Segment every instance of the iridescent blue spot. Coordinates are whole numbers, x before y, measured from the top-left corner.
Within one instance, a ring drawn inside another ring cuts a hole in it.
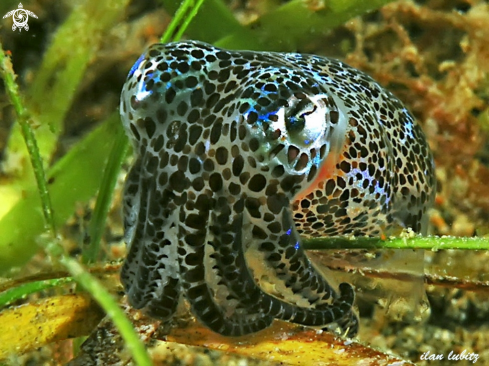
[[[300,246],[299,242],[296,242],[296,244],[294,246],[295,249],[298,250],[299,250]]]
[[[132,77],[134,73],[139,66],[142,61],[144,60],[145,56],[144,54],[139,57],[139,58],[132,67],[129,72],[128,77]]]
[[[277,111],[272,111],[274,112],[270,112],[263,114],[259,115],[258,119],[261,121],[269,121],[271,116],[275,116]]]
[[[291,235],[292,229],[288,229],[286,233],[287,235]]]
[[[135,95],[136,99],[140,101],[152,94],[154,92],[151,90],[149,90],[148,91],[146,82],[143,81],[138,84],[138,89]],[[153,77],[153,73],[151,73],[147,75],[148,78],[152,78]]]
[[[404,124],[406,131],[407,135],[412,139],[414,139],[413,128],[414,130],[414,124],[412,119],[410,116],[408,111],[405,108],[401,111],[403,112],[405,117]],[[405,141],[404,139],[403,144]]]

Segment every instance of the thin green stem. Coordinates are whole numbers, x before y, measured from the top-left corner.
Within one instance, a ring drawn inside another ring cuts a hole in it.
[[[152,362],[147,352],[143,343],[134,329],[133,325],[120,307],[118,303],[99,281],[85,270],[82,265],[75,260],[66,256],[62,256],[60,261],[82,287],[97,301],[114,323],[124,341],[136,364],[140,366],[151,366]]]
[[[89,230],[90,242],[89,246],[84,250],[82,255],[84,263],[91,263],[95,261],[100,250],[100,242],[105,226],[105,221],[109,210],[114,189],[116,184],[119,171],[129,145],[126,137],[122,128],[119,128],[104,173],[92,218],[90,222]],[[161,42],[165,42],[171,39],[178,41],[182,36],[201,6],[205,0],[198,0],[194,6],[194,0],[185,0],[181,5],[174,18],[161,38]],[[177,33],[171,38],[176,29],[178,29]]]
[[[235,32],[243,28],[232,12],[222,0],[206,0],[198,14],[186,30],[187,35],[192,38],[200,40],[209,43],[213,43],[225,36]],[[178,1],[172,0],[160,0],[165,10],[172,14],[176,14],[179,6]]]
[[[21,126],[36,177],[38,188],[41,198],[45,222],[49,225],[50,233],[48,240],[41,240],[44,249],[51,257],[59,260],[67,269],[77,282],[91,294],[111,318],[125,341],[132,356],[138,365],[147,366],[153,365],[144,345],[133,328],[132,324],[106,289],[75,260],[66,255],[62,246],[59,242],[56,235],[49,193],[41,158],[38,151],[35,137],[28,121],[28,113],[22,104],[12,67],[0,43],[0,75],[4,79],[7,91],[16,111],[19,123]]]
[[[161,43],[165,43],[169,42],[169,40],[174,38],[173,35],[184,18],[188,10],[192,5],[193,1],[184,0],[180,5],[177,10],[172,20],[168,26],[160,40]]]
[[[113,193],[115,188],[122,163],[127,154],[129,146],[127,138],[121,125],[119,123],[118,128],[102,179],[99,192],[89,227],[89,232],[90,242],[88,247],[83,250],[82,258],[84,263],[86,264],[95,262],[100,251],[100,243],[103,232],[106,226],[106,219],[111,205]]]
[[[51,231],[53,236],[56,236],[56,230],[51,201],[44,172],[43,163],[31,125],[29,114],[22,101],[17,83],[15,81],[16,76],[13,70],[10,58],[4,53],[3,46],[0,42],[0,75],[5,83],[7,93],[14,108],[17,115],[17,120],[20,126],[28,151],[37,184],[43,212],[46,228]]]
[[[419,236],[409,237],[401,237],[397,238],[393,238],[385,240],[380,238],[360,237],[354,237],[350,238],[342,237],[320,238],[304,239],[303,244],[305,249],[313,250],[336,249],[423,249],[435,251],[439,250],[452,249],[477,250],[489,250],[489,238],[479,237],[467,237],[433,236],[423,237]]]
[[[83,251],[83,259],[84,263],[91,263],[95,261],[100,249],[100,242],[105,225],[105,220],[110,207],[112,195],[117,181],[117,177],[123,160],[127,152],[128,146],[128,141],[121,128],[118,132],[103,176],[100,190],[95,207],[89,229],[90,241],[89,247]],[[181,37],[205,0],[198,0],[194,7],[192,0],[187,0],[182,5],[161,39],[162,43],[170,39],[172,33],[178,28],[179,29],[173,38],[173,41],[178,41]],[[190,13],[184,18],[185,14],[190,8]],[[178,25],[184,19],[182,24],[179,28]]]
[[[0,308],[4,307],[13,302],[21,299],[33,293],[41,291],[54,287],[58,287],[67,284],[73,283],[74,279],[70,277],[66,277],[64,278],[60,278],[47,280],[37,281],[27,283],[11,288],[5,291],[0,293]]]
[[[119,115],[115,113],[79,141],[60,159],[49,169],[47,173],[55,223],[59,228],[73,214],[77,205],[85,203],[96,194],[100,187],[101,182],[108,155],[112,146],[112,138],[121,127]],[[10,268],[21,266],[27,262],[38,250],[37,239],[45,231],[43,214],[36,183],[24,186],[22,199],[17,202],[0,220],[0,273],[6,273]]]
[[[232,49],[270,50],[277,51],[295,51],[300,50],[311,41],[320,37],[353,17],[365,14],[380,8],[394,0],[325,0],[320,2],[319,6],[315,6],[310,2],[302,0],[291,0],[275,8],[249,24],[243,25],[238,22],[231,11],[222,0],[208,0],[188,29],[187,33],[190,37],[214,44],[215,46]],[[168,12],[176,12],[177,6],[175,0],[161,0]],[[216,22],[216,19],[220,20],[218,26],[208,26]]]
[[[205,0],[197,0],[197,2],[195,6],[191,7],[190,13],[188,15],[185,19],[182,25],[179,29],[175,36],[173,37],[173,41],[179,41],[183,35],[183,34],[187,29],[190,24],[198,12]]]

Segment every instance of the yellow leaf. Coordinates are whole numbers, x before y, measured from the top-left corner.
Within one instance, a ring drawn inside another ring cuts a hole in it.
[[[55,341],[62,340],[88,334],[98,323],[104,314],[92,300],[87,295],[66,295],[45,299],[37,303],[24,305],[3,311],[0,315],[0,322],[2,330],[0,334],[0,360],[13,353],[19,354]]]
[[[373,349],[354,341],[342,339],[326,332],[319,332],[276,320],[271,328],[248,336],[231,338],[220,336],[205,328],[193,324],[186,328],[173,329],[167,339],[168,341],[203,347],[279,363],[286,365],[310,365],[321,366],[326,365],[345,366],[360,365],[364,366],[373,365],[379,366],[384,365],[413,365],[411,363]]]

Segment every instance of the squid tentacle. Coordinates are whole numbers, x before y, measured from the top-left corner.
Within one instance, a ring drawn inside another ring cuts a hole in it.
[[[183,290],[194,314],[201,321],[212,330],[220,334],[230,336],[239,336],[259,331],[268,327],[273,321],[273,317],[259,312],[248,311],[244,314],[236,312],[230,315],[226,314],[226,309],[217,303],[212,289],[206,279],[206,269],[203,263],[205,262],[208,233],[207,227],[209,220],[210,213],[208,209],[203,208],[185,212],[182,207],[180,214],[182,221],[179,226],[179,241],[178,245],[180,270]],[[188,206],[195,206],[195,203],[187,201]]]

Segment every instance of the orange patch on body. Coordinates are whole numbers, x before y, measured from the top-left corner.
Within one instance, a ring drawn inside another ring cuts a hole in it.
[[[295,198],[297,200],[301,200],[311,193],[318,189],[322,189],[325,185],[319,186],[323,183],[330,179],[334,174],[339,175],[337,172],[342,170],[337,169],[336,166],[339,161],[338,154],[330,153],[323,163],[322,163],[314,180],[310,184],[307,188],[297,194]]]

